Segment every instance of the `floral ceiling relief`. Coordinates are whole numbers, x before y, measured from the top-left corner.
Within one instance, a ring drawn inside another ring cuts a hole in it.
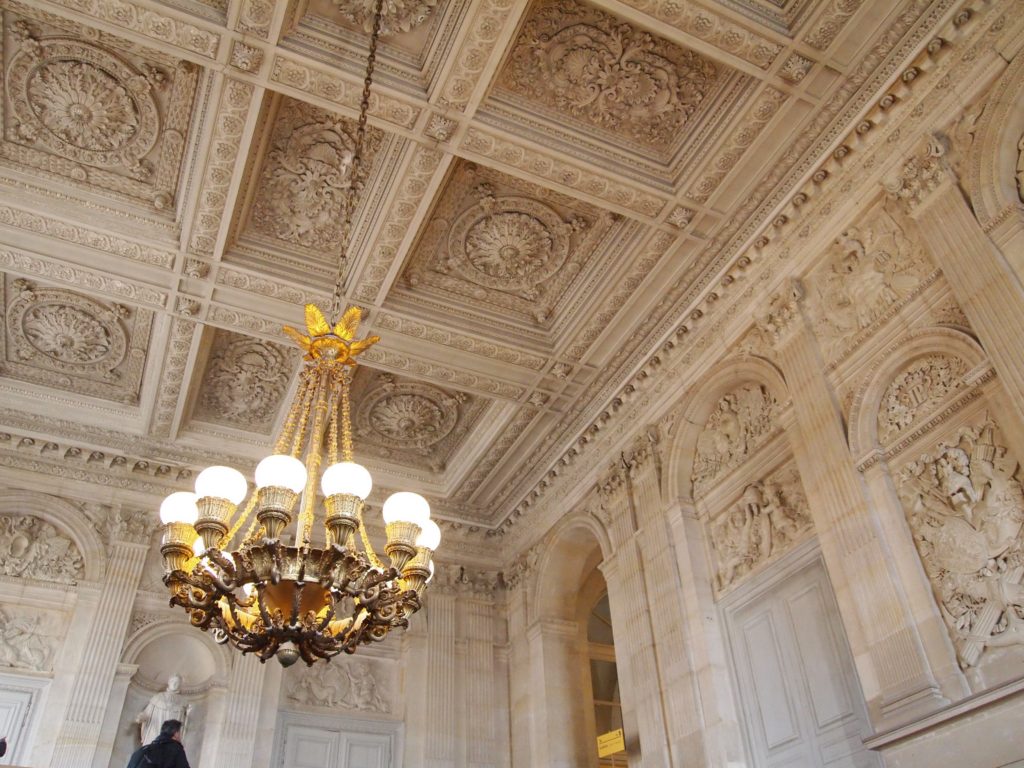
[[[449,458],[464,440],[482,412],[485,402],[465,394],[367,369],[360,369],[354,379],[352,396],[354,413],[353,424],[357,452],[363,450],[382,458],[401,460],[435,471],[443,471]]]
[[[586,260],[613,224],[612,217],[588,206],[485,169],[463,163],[457,168],[417,247],[405,275],[407,284],[417,292],[436,291],[488,309],[495,308],[516,314],[535,323],[545,324],[556,314],[560,297],[581,275]]]
[[[878,439],[885,446],[924,415],[931,412],[947,395],[964,387],[962,378],[968,371],[968,365],[959,358],[941,354],[934,354],[915,361],[899,373],[889,385],[883,395],[878,416]]]
[[[230,426],[256,432],[270,433],[298,365],[299,351],[288,347],[219,329],[215,333],[193,416],[197,420]]]
[[[338,253],[342,236],[343,206],[351,184],[349,172],[353,156],[355,129],[354,123],[303,102],[287,98],[282,100],[270,142],[270,148],[260,172],[255,199],[249,217],[249,230],[297,246],[320,251],[319,258],[324,258],[324,250],[333,259]],[[381,131],[370,128],[367,132],[362,161],[364,171],[372,166],[382,139]]]
[[[604,12],[570,0],[555,0],[538,4],[520,33],[498,87],[547,110],[554,110],[581,123],[628,138],[650,147],[676,146],[681,140],[681,131],[706,100],[710,101],[724,75],[711,61],[625,23]]]
[[[766,442],[773,433],[775,428],[774,415],[776,401],[764,386],[752,383],[740,386],[722,397],[708,419],[703,430],[698,438],[696,456],[692,480],[696,494],[707,490],[719,476],[742,463],[758,447]]]
[[[437,0],[390,0],[385,4],[381,20],[381,34],[390,35],[401,32],[408,32],[426,21],[437,4]],[[359,26],[367,33],[372,32],[375,0],[331,0],[345,19]]]
[[[747,485],[738,500],[709,521],[710,537],[717,564],[717,587],[720,592],[729,589],[763,564],[787,551],[809,534],[813,528],[806,498],[795,466],[787,466],[761,481]]]
[[[107,304],[72,291],[40,286],[24,279],[5,280],[4,313],[6,320],[2,368],[3,374],[18,379],[128,403],[136,403],[145,361],[145,351],[152,322],[152,313],[119,304]]]
[[[9,160],[143,200],[161,210],[172,207],[197,79],[194,65],[162,58],[159,54],[137,51],[129,44],[102,33],[91,40],[77,39],[75,27],[57,27],[63,22],[51,16],[21,20],[7,14],[4,42],[7,108],[5,116],[3,154]]]
[[[980,425],[961,429],[953,441],[939,443],[935,449],[901,469],[895,481],[918,551],[933,588],[962,666],[966,668],[977,665],[986,649],[1024,644],[1024,535],[1024,497],[1017,460],[1009,455],[1000,438],[998,427],[990,418]]]
[[[863,222],[850,226],[835,239],[824,262],[810,275],[808,297],[817,334],[831,363],[838,362],[855,349],[875,328],[934,278],[937,273],[923,251],[894,216],[880,206],[867,216]]]

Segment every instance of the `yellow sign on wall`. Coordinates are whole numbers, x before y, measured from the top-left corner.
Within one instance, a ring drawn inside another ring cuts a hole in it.
[[[597,736],[598,757],[603,757],[625,751],[624,736],[622,728]]]

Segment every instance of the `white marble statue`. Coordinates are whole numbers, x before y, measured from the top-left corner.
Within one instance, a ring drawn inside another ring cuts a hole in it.
[[[140,727],[141,744],[148,744],[159,735],[161,726],[166,720],[175,719],[182,723],[182,739],[187,729],[187,721],[191,708],[186,696],[180,693],[181,683],[181,677],[173,673],[168,680],[167,688],[163,691],[152,696],[144,709],[136,718],[136,722]]]

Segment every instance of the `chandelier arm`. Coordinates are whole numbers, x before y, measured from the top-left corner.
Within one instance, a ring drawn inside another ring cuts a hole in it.
[[[362,153],[364,146],[372,81],[375,66],[376,54],[381,28],[384,0],[376,0],[364,81],[349,176],[350,184],[343,205],[342,240],[341,257],[335,283],[331,307],[331,317],[340,315],[342,299],[344,275],[352,233],[352,218],[355,208],[355,197],[362,184]]]
[[[369,539],[363,520],[361,510],[358,517],[358,527],[362,543],[367,556],[370,562],[374,567],[382,569],[386,567],[377,555]]]
[[[228,531],[219,541],[218,548],[222,550],[228,548],[235,535],[252,515],[257,503],[259,494],[257,490],[251,494],[245,506],[237,515],[231,527]]]
[[[280,435],[275,445],[274,453],[283,454],[289,451],[289,445],[293,440],[296,428],[309,385],[309,378],[304,367],[294,396]],[[290,455],[294,455],[294,451]]]
[[[353,448],[351,416],[350,387],[355,365],[342,371],[341,390],[341,407],[342,423],[341,444],[343,460],[349,462],[353,461]]]
[[[301,456],[303,443],[304,444],[308,427],[308,421],[312,406],[312,402],[316,391],[316,369],[305,368],[304,375],[308,382],[303,394],[300,415],[292,444],[291,455],[295,457]]]
[[[308,546],[312,529],[316,496],[316,485],[322,461],[322,446],[327,406],[330,373],[324,366],[318,366],[319,371],[316,402],[313,414],[313,423],[309,438],[309,446],[306,459],[307,479],[300,510],[296,542],[299,547]]]

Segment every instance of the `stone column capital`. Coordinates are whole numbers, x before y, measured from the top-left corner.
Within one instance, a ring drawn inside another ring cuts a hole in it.
[[[956,175],[949,162],[949,139],[943,135],[936,133],[926,135],[917,150],[882,181],[882,185],[890,198],[900,203],[909,215],[916,218],[928,205],[937,190],[946,185],[953,185],[957,183]]]

